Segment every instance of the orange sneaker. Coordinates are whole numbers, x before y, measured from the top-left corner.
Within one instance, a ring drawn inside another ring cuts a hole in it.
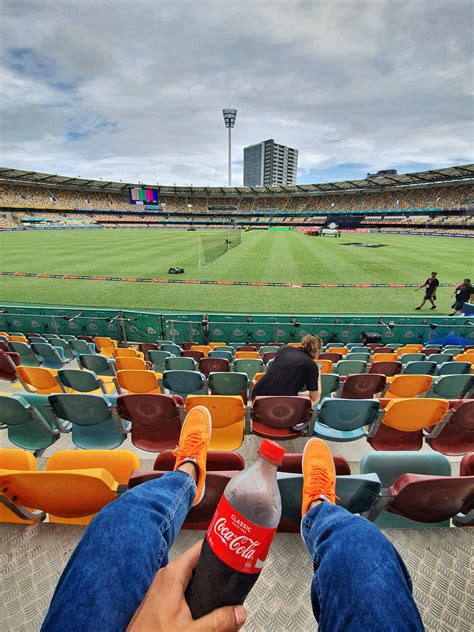
[[[316,438],[312,438],[306,443],[303,454],[302,461],[303,482],[302,499],[302,517],[309,511],[311,503],[319,499],[323,499],[333,504],[336,503],[335,487],[336,481],[335,465],[331,451],[324,441]]]
[[[197,505],[203,498],[205,491],[207,447],[210,439],[212,426],[212,419],[209,410],[203,406],[195,406],[187,415],[182,425],[178,447],[172,452],[176,459],[174,470],[186,462],[191,462],[195,464],[198,470],[198,477],[196,483],[197,488],[196,495],[193,506]]]

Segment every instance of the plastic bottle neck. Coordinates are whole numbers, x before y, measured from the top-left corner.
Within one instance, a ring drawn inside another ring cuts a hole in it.
[[[275,473],[278,467],[278,465],[272,462],[263,456],[259,454],[258,453],[258,458],[257,462],[261,468],[265,471],[270,471],[273,475]]]

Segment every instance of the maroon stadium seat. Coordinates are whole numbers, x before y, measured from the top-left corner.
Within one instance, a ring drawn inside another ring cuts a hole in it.
[[[141,343],[137,346],[139,347],[139,351],[144,354],[146,360],[147,356],[148,351],[153,350],[159,350],[159,347],[157,343]]]
[[[301,474],[302,472],[302,453],[293,453],[284,455],[281,466],[277,469],[282,472]],[[340,476],[343,475],[350,475],[351,473],[350,465],[344,457],[333,454],[333,458],[336,470],[336,475]]]
[[[394,351],[393,347],[387,346],[377,346],[372,350],[372,354],[379,353],[393,353]]]
[[[334,363],[336,363],[343,359],[343,355],[335,352],[323,352],[319,354],[318,358],[320,359],[324,359],[329,360]]]
[[[256,351],[258,350],[257,345],[244,345],[237,347],[236,351]]]
[[[242,456],[236,452],[218,451],[207,451],[206,467],[208,471],[234,471],[243,470],[246,465]],[[158,454],[154,463],[153,470],[168,471],[173,470],[175,462],[175,457],[170,449]]]
[[[275,358],[275,357],[277,353],[275,352],[265,352],[262,358],[264,365],[267,365],[270,360]]]
[[[181,428],[181,422],[177,400],[174,396],[148,393],[150,394],[133,394],[119,395],[117,399],[117,411],[121,417],[131,421],[131,439],[133,444],[141,449],[153,452],[160,452],[177,446]]]
[[[199,360],[199,368],[200,372],[204,374],[207,378],[210,372],[230,372],[230,364],[228,360],[224,358],[206,357]]]
[[[16,372],[14,366],[20,365],[20,355],[17,353],[0,351],[0,379],[5,381],[14,382],[17,378]]]
[[[205,357],[204,353],[202,351],[194,350],[185,350],[181,352],[181,357],[188,357],[192,358],[198,363],[199,363],[201,359]]]
[[[469,452],[474,452],[474,400],[461,400],[452,407],[454,411],[448,422],[441,431],[438,436],[432,437],[427,437],[426,441],[430,445],[432,449],[446,455],[463,455]]]
[[[370,374],[374,373],[381,374],[385,375],[386,377],[393,376],[400,373],[402,369],[402,363],[398,361],[382,361],[378,362],[374,362],[370,367],[369,372]]]
[[[474,476],[474,452],[470,452],[463,457],[461,461],[460,468],[460,476]]]
[[[382,393],[386,383],[386,377],[382,374],[371,373],[367,374],[355,374],[347,376],[342,388],[339,398],[355,399],[368,399],[373,398],[376,393]]]
[[[252,432],[260,437],[278,440],[292,439],[303,435],[306,431],[310,423],[312,412],[311,399],[298,396],[259,396],[254,399],[252,404],[251,417]],[[302,426],[294,430],[294,426]]]

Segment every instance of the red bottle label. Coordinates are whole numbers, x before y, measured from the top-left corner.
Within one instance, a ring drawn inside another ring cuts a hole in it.
[[[235,570],[243,573],[252,574],[260,573],[277,528],[268,528],[254,524],[234,509],[224,496],[222,496],[206,534],[209,545],[218,558]]]

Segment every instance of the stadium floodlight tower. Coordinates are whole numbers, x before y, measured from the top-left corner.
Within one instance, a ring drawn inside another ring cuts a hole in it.
[[[228,128],[228,186],[230,187],[232,184],[232,174],[231,151],[231,129],[234,128],[237,114],[237,109],[223,109],[223,115],[226,128]]]

